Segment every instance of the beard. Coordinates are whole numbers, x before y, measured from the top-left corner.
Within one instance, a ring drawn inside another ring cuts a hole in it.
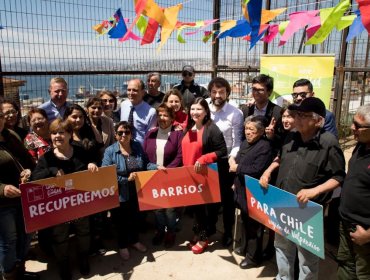
[[[221,107],[225,104],[227,100],[225,99],[226,100],[219,99],[215,99],[213,101],[212,99],[212,103],[216,106],[219,107]]]

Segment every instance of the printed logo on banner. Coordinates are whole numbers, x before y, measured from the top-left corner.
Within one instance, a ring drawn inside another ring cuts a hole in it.
[[[323,259],[325,258],[324,248],[323,227],[323,209],[321,205],[310,201],[305,205],[298,203],[296,196],[290,193],[270,185],[267,189],[260,186],[258,180],[249,176],[245,176],[246,192],[246,196],[249,214],[254,219],[307,250]]]
[[[28,189],[27,190],[27,201],[31,203],[32,202],[36,202],[44,199],[44,194],[43,190],[38,187],[32,187]]]

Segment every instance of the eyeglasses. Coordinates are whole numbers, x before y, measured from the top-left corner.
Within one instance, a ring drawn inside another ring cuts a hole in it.
[[[189,72],[182,72],[182,76],[184,77],[189,76],[189,77],[193,76],[193,73]]]
[[[117,133],[116,134],[121,137],[121,136],[126,135],[130,135],[131,133],[131,131],[127,130],[125,131],[117,131]]]
[[[370,127],[370,125],[362,125],[357,122],[353,120],[353,123],[355,130],[358,130],[362,128],[367,129],[369,129]]]
[[[5,112],[4,113],[5,117],[6,116],[13,114],[14,115],[18,113],[17,110],[13,109],[11,109]]]
[[[114,103],[115,102],[114,99],[102,99],[100,100],[104,103]]]
[[[301,98],[306,98],[308,93],[310,92],[299,92],[297,93],[292,93],[292,95],[293,99],[297,99],[299,95]]]
[[[258,88],[252,87],[252,93],[262,94],[265,93],[265,89]]]

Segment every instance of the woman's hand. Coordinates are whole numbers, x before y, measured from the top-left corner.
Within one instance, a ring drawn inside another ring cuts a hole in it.
[[[236,172],[238,165],[239,164],[233,163],[229,166],[229,172]]]
[[[297,201],[301,203],[306,203],[310,200],[318,196],[319,194],[314,187],[310,189],[301,189],[297,194]]]
[[[4,196],[8,198],[15,198],[20,196],[21,195],[21,191],[16,187],[12,185],[5,185],[4,190]]]
[[[128,181],[134,181],[135,180],[137,176],[136,172],[132,172],[132,174],[131,172],[128,178]]]
[[[168,169],[166,167],[159,165],[157,167],[158,170],[162,170],[166,171]]]
[[[87,169],[91,172],[97,172],[98,170],[98,169],[97,165],[93,163],[89,163],[87,167]]]
[[[206,165],[201,164],[197,161],[194,166],[194,171],[197,173],[202,173],[202,172],[206,166]]]
[[[265,129],[265,133],[267,138],[269,139],[273,139],[275,135],[275,129],[276,121],[274,117],[272,117],[270,124]]]
[[[57,176],[61,176],[65,175],[63,170],[61,169],[59,169],[56,174],[56,178]]]
[[[20,174],[20,181],[22,184],[28,182],[31,175],[31,170],[29,169],[24,169]]]

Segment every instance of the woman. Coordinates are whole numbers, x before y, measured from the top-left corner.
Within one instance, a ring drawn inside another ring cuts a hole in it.
[[[102,166],[116,165],[118,181],[120,206],[111,211],[113,220],[116,224],[119,252],[121,258],[126,261],[130,258],[130,253],[127,247],[130,245],[140,252],[146,252],[147,248],[139,241],[139,210],[138,201],[135,184],[136,172],[151,169],[156,169],[156,165],[150,164],[140,144],[132,139],[132,128],[127,121],[122,121],[115,125],[115,133],[117,142],[110,146],[106,149],[103,157]]]
[[[102,90],[98,95],[98,99],[99,97],[102,101],[103,105],[104,115],[112,119],[114,124],[118,123],[120,120],[120,113],[119,109],[117,112],[117,98],[114,93],[111,92],[106,90]]]
[[[182,166],[182,151],[181,147],[182,133],[181,131],[175,131],[173,124],[175,116],[175,112],[165,104],[163,103],[156,108],[158,127],[149,131],[145,137],[144,144],[144,150],[148,157],[150,162],[156,164],[158,168],[164,170],[167,168],[172,168]],[[175,232],[176,224],[176,212],[175,208],[169,208],[167,209],[163,209],[155,210],[156,223],[157,231],[152,241],[153,245],[160,245],[163,240],[166,247],[171,247],[174,245],[176,236]]]
[[[32,179],[37,180],[50,177],[59,176],[85,170],[89,170],[93,172],[98,170],[97,164],[93,162],[89,153],[81,147],[71,145],[71,141],[73,133],[73,126],[67,121],[63,121],[58,118],[51,123],[49,128],[51,135],[51,140],[53,145],[53,149],[45,153],[39,160],[35,169],[32,173]],[[58,264],[59,273],[62,279],[70,279],[72,278],[69,266],[69,260],[68,243],[70,227],[74,226],[78,244],[79,266],[80,273],[83,275],[88,275],[90,271],[88,259],[88,253],[90,241],[89,222],[89,217],[82,217],[70,223],[65,223],[57,225],[52,228],[53,250]]]
[[[21,206],[19,184],[26,181],[29,177],[30,171],[34,166],[32,158],[14,132],[11,131],[5,127],[5,116],[3,112],[3,105],[0,100],[0,195],[0,273],[4,279],[22,279],[25,272],[25,259],[31,240],[31,235],[26,234],[24,228],[23,215]],[[31,279],[32,275],[27,272],[27,276]],[[36,280],[38,275],[33,275]]]
[[[79,146],[83,148],[92,154],[96,157],[94,160],[95,162],[99,162],[99,155],[98,150],[103,146],[103,142],[98,142],[93,131],[92,126],[90,120],[87,115],[85,110],[80,106],[76,104],[71,104],[66,110],[64,116],[64,120],[67,120],[72,126],[73,130],[71,142],[73,146]]]
[[[37,164],[38,159],[45,153],[51,149],[51,143],[49,130],[46,112],[42,109],[38,108],[33,108],[27,113],[28,122],[30,123],[31,131],[25,138],[24,144]]]
[[[7,99],[6,98],[3,102],[2,111],[5,117],[5,127],[15,132],[18,137],[22,142],[26,136],[28,132],[26,129],[19,127],[19,123],[21,118],[20,111],[18,106],[14,101]]]
[[[184,130],[187,124],[188,116],[184,111],[182,101],[182,95],[179,90],[175,89],[170,89],[165,95],[162,103],[166,104],[166,105],[174,110],[175,114],[175,118],[173,124],[176,130]]]
[[[287,107],[283,107],[281,111],[282,117],[282,121],[283,131],[281,134],[281,145],[283,144],[286,136],[291,132],[295,131],[295,120],[291,112]],[[274,183],[276,174],[276,170],[278,169],[279,165],[279,159],[280,158],[276,157],[269,167],[266,169],[260,178],[259,183],[266,188],[272,177],[273,177],[272,183]],[[274,230],[269,229],[269,237],[267,245],[263,252],[262,257],[263,260],[269,260],[274,256],[275,252],[274,242],[275,234]]]
[[[97,142],[103,143],[103,147],[101,147],[100,151],[102,157],[104,153],[104,150],[115,142],[114,133],[114,127],[112,119],[108,118],[109,117],[103,115],[103,103],[101,98],[95,97],[91,97],[88,101],[86,105],[87,113],[89,118],[92,125],[92,129],[95,135],[95,139],[97,139]]]
[[[209,106],[205,99],[201,98],[196,98],[192,103],[188,115],[188,122],[184,132],[185,134],[182,141],[182,146],[183,162],[184,166],[194,165],[195,172],[200,173],[207,169],[206,165],[215,162],[221,163],[227,160],[227,150],[224,138],[220,130],[212,121]],[[208,237],[215,232],[215,222],[206,214],[212,207],[209,205],[197,205],[192,207],[194,212],[195,218],[193,229],[194,233],[194,237],[190,243],[194,245],[191,248],[194,254],[201,254],[208,246]]]
[[[246,202],[246,196],[244,174],[255,178],[259,178],[263,172],[271,162],[273,151],[270,142],[264,137],[267,120],[262,116],[249,116],[245,121],[245,132],[246,140],[243,141],[234,163],[230,165],[230,172],[236,172],[236,177],[234,181],[234,195],[237,207],[241,209],[241,216],[243,224],[242,233],[241,248],[239,248],[239,254],[244,254],[245,258],[240,265],[243,270],[249,267],[251,262],[258,265],[262,260],[263,238],[264,226],[249,217]],[[248,248],[247,244],[250,239],[256,239],[256,248],[254,253],[248,253]]]

